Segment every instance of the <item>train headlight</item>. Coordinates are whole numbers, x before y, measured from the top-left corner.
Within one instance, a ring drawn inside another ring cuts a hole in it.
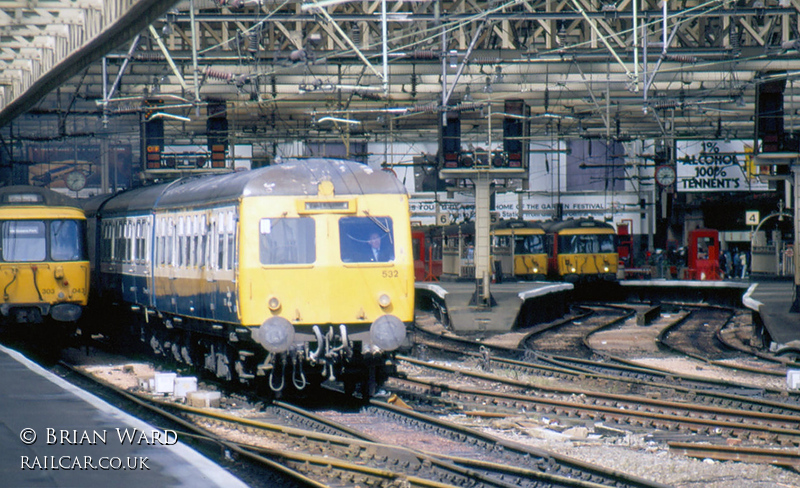
[[[572,267],[571,270],[572,273],[575,273],[577,271],[575,267]]]
[[[390,306],[391,304],[391,298],[386,294],[381,294],[378,300],[379,304],[382,308],[386,308]]]
[[[406,329],[404,323],[398,318],[392,315],[383,315],[374,321],[370,328],[370,335],[371,343],[384,351],[391,351],[397,349],[404,341],[406,334]]]
[[[280,309],[281,304],[279,299],[278,298],[273,296],[274,297],[270,297],[267,304],[269,309],[272,311],[276,311]]]
[[[533,268],[533,273],[538,273],[538,268],[536,267]]]
[[[604,267],[604,272],[609,272],[609,267],[607,266]]]
[[[288,320],[282,317],[274,316],[265,321],[256,331],[255,338],[266,350],[272,353],[279,353],[287,351],[294,341],[294,328]]]

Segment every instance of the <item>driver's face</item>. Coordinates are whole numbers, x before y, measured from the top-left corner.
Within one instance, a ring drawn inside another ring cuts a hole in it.
[[[379,248],[381,239],[380,238],[377,234],[372,234],[369,240],[370,243],[373,248]]]

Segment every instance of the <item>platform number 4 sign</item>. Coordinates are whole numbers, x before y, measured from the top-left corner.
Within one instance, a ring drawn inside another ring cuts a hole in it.
[[[746,211],[745,219],[747,225],[756,226],[760,222],[760,218],[759,211]]]

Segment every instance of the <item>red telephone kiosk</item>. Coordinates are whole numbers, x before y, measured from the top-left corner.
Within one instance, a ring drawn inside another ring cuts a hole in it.
[[[719,234],[717,230],[700,228],[694,230],[689,233],[688,278],[692,280],[717,280],[721,279],[719,266]]]

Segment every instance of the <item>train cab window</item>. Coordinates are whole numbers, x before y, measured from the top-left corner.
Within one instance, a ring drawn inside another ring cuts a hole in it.
[[[527,235],[525,236],[515,236],[515,254],[540,254],[545,253],[543,236],[539,235]]]
[[[45,223],[41,221],[5,221],[0,226],[0,237],[2,240],[2,253],[3,261],[10,262],[17,261],[21,262],[40,261],[44,261],[47,255]]]
[[[599,247],[601,253],[612,253],[617,252],[617,235],[598,235]]]
[[[394,260],[395,254],[395,244],[391,217],[375,217],[369,216],[367,217],[344,217],[339,220],[340,250],[342,262],[348,263],[355,262],[388,262]]]
[[[260,220],[259,227],[259,254],[261,264],[268,265],[297,264],[312,264],[316,259],[315,251],[316,247],[314,219],[306,217],[301,218],[265,218]]]
[[[50,222],[50,234],[51,256],[52,260],[57,261],[73,261],[80,260],[85,258],[84,243],[84,226],[81,222],[73,220],[55,220]]]
[[[591,234],[585,234],[583,235],[573,235],[559,236],[559,253],[564,254],[571,254],[608,253],[614,252],[615,246],[615,235]]]

